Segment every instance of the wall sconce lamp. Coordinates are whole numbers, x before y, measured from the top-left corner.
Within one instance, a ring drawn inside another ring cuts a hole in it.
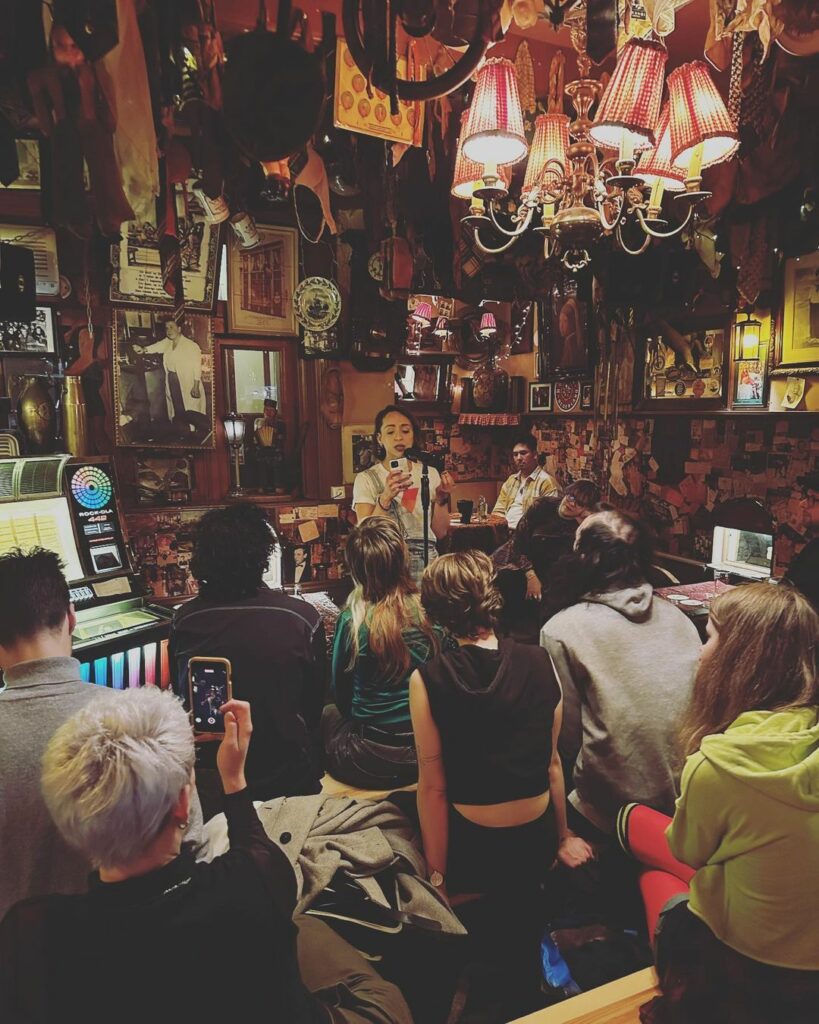
[[[493,338],[497,332],[496,320],[492,313],[484,313],[481,318],[478,334],[485,339]]]
[[[760,349],[760,339],[761,323],[752,317],[749,309],[746,313],[747,319],[737,324],[736,329],[735,361],[744,360],[753,361],[759,359]]]
[[[230,412],[223,419],[226,442],[233,458],[233,486],[228,493],[228,497],[241,497],[244,493],[240,480],[240,473],[239,454],[243,447],[246,428],[245,420],[234,412]]]
[[[433,318],[433,312],[431,304],[426,302],[420,302],[410,315],[410,319],[424,328],[429,326]]]
[[[432,333],[436,337],[446,340],[450,333],[447,318],[443,316],[439,316],[436,321],[436,323]]]

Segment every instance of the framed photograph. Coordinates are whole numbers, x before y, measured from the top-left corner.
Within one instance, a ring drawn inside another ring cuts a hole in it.
[[[282,561],[282,574],[283,582],[287,584],[301,584],[313,581],[314,577],[312,561],[313,542],[303,542],[298,540],[285,546]]]
[[[28,323],[11,321],[0,322],[0,354],[56,354],[54,315],[52,308],[38,305],[34,320]]]
[[[139,455],[135,460],[136,501],[138,505],[147,506],[177,505],[190,503],[194,484],[194,461],[192,455],[181,455],[166,457]]]
[[[636,405],[642,409],[664,409],[687,408],[708,409],[723,408],[726,402],[726,362],[732,334],[732,318],[707,319],[685,316],[674,322],[660,317],[650,316],[641,327],[642,371],[637,377]]]
[[[178,324],[169,316],[143,310],[118,308],[114,312],[113,343],[113,368],[116,445],[135,447],[201,449],[214,447],[213,368],[213,346],[210,316],[189,314]]]
[[[529,394],[528,411],[531,413],[551,412],[553,408],[553,387],[552,383],[529,382]]]
[[[779,320],[779,346],[777,367],[802,367],[819,365],[819,250],[807,254],[787,259],[784,268],[783,302]]]
[[[218,268],[220,249],[220,226],[209,223],[202,207],[192,190],[192,180],[175,186],[176,230],[180,248],[185,308],[210,312],[214,308],[219,277]],[[157,226],[154,222],[133,221],[123,226],[122,239],[111,247],[112,275],[109,300],[113,303],[172,309],[176,301],[164,290],[159,248],[160,238]]]
[[[394,393],[396,401],[427,403],[439,401],[440,384],[442,369],[440,365],[420,363],[416,364],[398,363],[394,375]]]
[[[590,346],[592,341],[591,318],[592,300],[590,275],[581,273],[574,276],[560,269],[554,273],[546,298],[538,303],[539,347],[538,376],[542,379],[556,377],[576,379],[589,377],[591,370]]]
[[[372,423],[361,426],[346,425],[342,427],[342,451],[344,483],[352,483],[356,474],[375,465],[377,461]]]
[[[580,409],[584,411],[592,410],[593,406],[593,400],[594,386],[592,382],[581,383],[580,405]]]
[[[293,302],[293,296],[297,285],[298,236],[297,229],[257,225],[261,242],[252,249],[242,249],[234,234],[228,244],[228,326],[230,333],[259,335],[298,336],[298,329]]]
[[[738,360],[733,363],[732,397],[731,404],[732,408],[765,408],[767,404],[767,389],[768,377],[767,368],[768,346],[763,344],[760,348],[760,357],[756,360]]]
[[[15,145],[19,171],[19,175],[8,187],[14,190],[39,190],[41,186],[41,175],[39,141],[31,138],[16,138]]]

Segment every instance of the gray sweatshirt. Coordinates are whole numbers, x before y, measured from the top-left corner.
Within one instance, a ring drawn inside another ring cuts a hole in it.
[[[61,839],[51,819],[40,791],[41,760],[44,750],[55,731],[72,715],[97,696],[116,698],[116,692],[80,681],[80,663],[72,657],[53,657],[19,664],[4,672],[5,691],[0,692],[0,921],[13,903],[21,899],[52,893],[85,892],[91,865]],[[186,840],[201,842],[202,815],[198,797],[194,794]]]
[[[540,644],[551,653],[564,691],[564,717],[559,749],[565,763],[574,764],[574,789],[568,796],[574,807],[598,828],[611,833],[619,807],[635,800],[672,815],[681,764],[678,748],[679,726],[689,703],[701,644],[695,625],[669,602],[654,598],[650,584],[585,596],[578,604],[557,614],[542,627]]]

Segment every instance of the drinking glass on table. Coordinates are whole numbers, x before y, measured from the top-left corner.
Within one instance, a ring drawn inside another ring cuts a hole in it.
[[[728,571],[715,569],[713,574],[714,576],[714,598],[720,595],[720,583],[725,587],[729,586],[730,574]]]

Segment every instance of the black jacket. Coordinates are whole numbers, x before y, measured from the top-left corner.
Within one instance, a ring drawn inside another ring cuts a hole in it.
[[[233,697],[251,702],[254,728],[245,772],[252,797],[260,800],[319,792],[320,770],[316,762],[311,734],[318,729],[328,685],[326,638],[320,614],[309,603],[263,586],[255,596],[238,601],[222,603],[199,596],[181,607],[174,616],[170,641],[170,654],[176,692],[188,703],[188,659],[195,656],[224,657],[232,663]]]
[[[196,863],[187,850],[158,870],[118,883],[102,883],[97,873],[91,874],[87,895],[41,897],[15,904],[0,926],[0,1019],[6,1024],[50,1024],[61,1020],[91,1024],[195,1021],[200,1024],[263,1020],[276,1024],[327,1024],[327,1014],[301,982],[296,954],[296,929],[292,921],[297,894],[295,874],[285,854],[267,837],[246,790],[224,798],[231,850],[209,863]]]

